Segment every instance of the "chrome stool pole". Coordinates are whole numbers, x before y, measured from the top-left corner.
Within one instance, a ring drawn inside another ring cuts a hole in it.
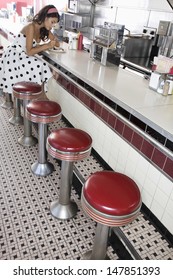
[[[107,259],[108,261],[109,257],[107,255],[107,248],[108,238],[110,230],[110,227],[107,226],[99,223],[97,223],[96,229],[94,242],[93,249],[89,251],[84,254],[82,259],[101,260]]]
[[[71,200],[70,201],[72,183],[73,169],[73,162],[63,161],[62,160],[61,167],[61,179],[60,194],[59,199],[56,200],[51,203],[50,208],[51,214],[55,217],[59,219],[68,219],[76,215],[78,208],[75,202]]]
[[[28,100],[23,100],[24,116],[24,135],[22,136],[18,139],[18,143],[23,146],[31,146],[35,145],[38,141],[36,137],[32,136],[32,125],[31,121],[28,120],[25,115],[26,115],[25,111],[26,107],[30,101]]]
[[[14,97],[14,114],[9,120],[10,123],[14,125],[19,125],[23,124],[23,117],[21,115],[21,111],[20,100],[18,98]]]
[[[38,161],[32,164],[31,169],[34,174],[40,176],[46,176],[50,174],[54,171],[54,165],[51,163],[47,161],[47,157],[46,142],[48,131],[48,126],[47,124],[39,123],[38,126],[39,131],[38,142]]]

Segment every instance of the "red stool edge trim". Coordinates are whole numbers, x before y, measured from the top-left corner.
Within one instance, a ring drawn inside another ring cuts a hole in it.
[[[130,223],[136,219],[139,214],[140,209],[139,207],[139,211],[134,214],[134,215],[127,219],[117,219],[119,220],[105,219],[103,218],[98,215],[96,215],[92,212],[89,211],[85,204],[82,204],[82,207],[85,212],[90,218],[99,223],[105,225],[113,227],[119,227],[127,224]]]
[[[54,115],[44,116],[43,114],[43,116],[31,114],[26,108],[27,118],[31,121],[37,123],[49,123],[60,120],[61,116],[62,116],[62,112],[58,113],[60,114]]]
[[[128,214],[122,215],[111,215],[103,213],[91,206],[85,198],[84,194],[83,193],[83,188],[82,191],[81,197],[82,203],[86,205],[88,209],[90,209],[91,212],[96,214],[97,215],[102,216],[104,218],[112,219],[116,219],[116,220],[120,218],[121,219],[125,219],[130,217],[134,215],[136,214],[134,213],[138,213],[141,207],[142,203],[141,196],[140,199],[138,206],[135,210],[135,211],[132,212]]]
[[[20,93],[13,91],[14,98],[15,97],[19,99],[23,100],[27,99],[26,100],[34,99],[43,93],[42,92],[42,91],[35,93]]]
[[[78,152],[68,152],[60,151],[52,147],[48,142],[48,140],[46,145],[48,153],[54,158],[56,158],[62,160],[70,161],[81,160],[85,158],[89,155],[91,151],[91,147],[88,149],[84,151]]]

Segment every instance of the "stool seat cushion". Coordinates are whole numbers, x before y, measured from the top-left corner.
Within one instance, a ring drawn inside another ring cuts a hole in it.
[[[116,216],[123,216],[128,215],[134,212],[141,206],[141,197],[139,189],[135,182],[127,176],[123,174],[112,171],[100,171],[93,174],[89,177],[84,185],[83,190],[83,195],[88,204],[98,211],[107,215]]]
[[[31,114],[38,116],[46,116],[59,115],[57,114],[61,113],[61,108],[59,104],[53,101],[47,100],[32,100],[27,106],[27,111]]]
[[[79,129],[73,128],[61,128],[61,129],[53,131],[51,133],[48,138],[48,144],[55,149],[56,149],[63,152],[73,152],[71,153],[81,152],[91,148],[92,140],[92,139],[88,133]]]
[[[42,89],[41,85],[37,84],[38,83],[30,82],[23,81],[21,82],[15,83],[13,87],[13,90],[19,93],[31,94],[34,93],[40,92]]]

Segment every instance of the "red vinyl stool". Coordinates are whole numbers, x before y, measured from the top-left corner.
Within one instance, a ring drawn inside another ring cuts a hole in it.
[[[70,200],[73,172],[73,162],[77,161],[82,160],[90,155],[92,142],[91,137],[87,133],[82,130],[74,128],[63,128],[54,131],[47,137],[47,149],[49,154],[53,157],[62,161],[61,164],[61,180],[59,200],[57,200],[51,203],[50,210],[53,216],[59,219],[68,219],[73,217],[77,212],[77,207],[76,203]]]
[[[110,227],[119,227],[131,222],[136,218],[140,210],[142,202],[140,192],[138,187],[134,181],[127,176],[123,174],[112,171],[100,171],[95,173],[90,176],[85,183],[82,190],[81,200],[81,204],[83,209],[90,218],[97,222],[96,232],[93,249],[85,254],[84,253],[83,259],[101,260],[108,259],[106,252],[107,252],[107,245]]]
[[[41,85],[38,84],[33,82],[27,82],[24,81],[16,83],[13,87],[13,92],[14,98],[15,98],[19,100],[23,100],[24,117],[24,135],[18,139],[19,144],[20,144],[24,146],[30,146],[34,145],[39,141],[33,136],[32,135],[32,123],[26,117],[26,115],[25,110],[27,105],[29,104],[30,100],[37,99],[42,93],[42,89]]]
[[[60,120],[62,113],[62,112],[61,108],[59,104],[53,101],[47,100],[32,100],[26,107],[26,116],[31,122],[38,123],[39,136],[38,139],[38,161],[33,164],[32,163],[31,169],[34,174],[40,176],[46,176],[52,173],[54,169],[54,168],[53,164],[47,161],[47,157],[46,142],[48,134],[48,124]]]

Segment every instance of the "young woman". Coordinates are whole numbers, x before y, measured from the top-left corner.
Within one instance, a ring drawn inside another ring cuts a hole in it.
[[[12,93],[12,88],[14,84],[20,81],[30,81],[45,85],[45,91],[48,79],[52,77],[52,74],[46,62],[44,62],[40,59],[34,56],[42,51],[47,50],[55,46],[59,47],[59,42],[55,38],[51,31],[51,30],[59,20],[60,18],[58,11],[53,5],[47,5],[40,10],[34,17],[31,23],[25,26],[16,37],[13,43],[7,49],[4,53],[0,61],[0,88],[3,92]]]

